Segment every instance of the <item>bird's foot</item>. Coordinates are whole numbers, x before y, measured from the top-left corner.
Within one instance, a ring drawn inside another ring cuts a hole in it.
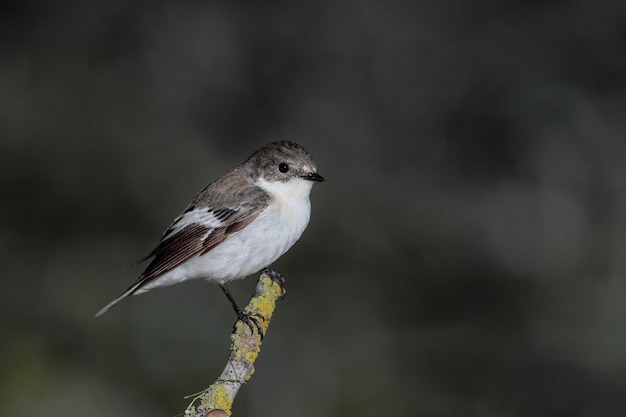
[[[282,274],[270,268],[264,268],[261,272],[261,274],[265,274],[266,275],[281,288],[281,295],[279,299],[283,299],[286,295],[285,280]]]
[[[264,333],[259,320],[265,320],[264,317],[257,313],[250,313],[239,310],[237,313],[238,320],[233,327],[233,333],[236,329],[237,322],[241,321],[244,324],[250,329],[251,334],[254,334],[255,328],[262,341],[264,337]]]

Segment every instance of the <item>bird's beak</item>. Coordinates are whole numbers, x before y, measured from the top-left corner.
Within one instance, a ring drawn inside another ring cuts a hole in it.
[[[301,177],[303,178],[310,181],[320,182],[324,182],[325,180],[322,176],[317,173],[313,172],[303,176]]]

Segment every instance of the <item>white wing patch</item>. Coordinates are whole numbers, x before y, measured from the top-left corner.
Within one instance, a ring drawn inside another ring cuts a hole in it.
[[[221,209],[217,210],[207,207],[195,208],[179,216],[165,233],[162,239],[162,241],[174,235],[182,230],[186,227],[193,224],[198,224],[206,227],[210,229],[214,229],[222,227],[226,224],[228,219],[239,210]]]

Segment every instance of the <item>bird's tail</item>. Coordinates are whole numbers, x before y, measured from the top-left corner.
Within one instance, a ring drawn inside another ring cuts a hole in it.
[[[137,281],[121,294],[116,298],[96,313],[94,317],[99,317],[105,313],[121,301],[126,298],[134,294],[145,281],[139,278]]]

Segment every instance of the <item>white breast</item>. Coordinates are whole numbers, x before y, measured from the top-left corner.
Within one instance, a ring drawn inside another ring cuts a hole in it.
[[[299,238],[308,224],[310,216],[310,200],[309,198],[313,183],[310,181],[302,179],[293,179],[287,182],[269,182],[260,177],[255,184],[272,196],[272,202],[276,205],[279,218],[282,224],[293,233]]]

